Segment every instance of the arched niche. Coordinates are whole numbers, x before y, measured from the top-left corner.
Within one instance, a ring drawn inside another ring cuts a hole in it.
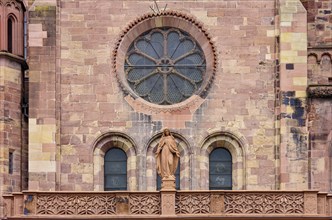
[[[191,167],[192,158],[191,160],[192,153],[189,144],[185,138],[181,135],[175,132],[171,131],[172,134],[176,140],[179,152],[180,152],[180,190],[191,190]],[[145,180],[146,190],[151,191],[155,191],[157,187],[156,184],[157,176],[156,165],[155,152],[163,132],[159,132],[159,133],[153,136],[149,141],[147,145],[145,150],[146,154],[145,173]]]
[[[241,190],[245,189],[246,182],[245,173],[245,151],[244,149],[247,144],[244,141],[244,137],[240,138],[240,137],[232,133],[228,132],[215,132],[215,133],[208,135],[204,140],[201,146],[200,153],[198,156],[200,175],[200,181],[201,189],[205,190],[209,189],[209,156],[212,151],[217,148],[224,148],[228,150],[231,154],[232,158],[232,190]]]
[[[24,18],[25,14],[26,6],[24,1],[12,0],[3,0],[1,5],[0,3],[1,17],[0,26],[1,30],[0,35],[0,50],[8,52],[19,56],[23,56],[24,44]]]
[[[128,191],[136,191],[138,188],[138,183],[137,160],[137,151],[136,146],[134,142],[128,135],[118,132],[108,132],[103,134],[97,138],[93,145],[93,152],[94,174],[94,191],[104,191],[104,158],[105,154],[109,149],[114,148],[119,148],[125,152],[127,156],[127,187]]]

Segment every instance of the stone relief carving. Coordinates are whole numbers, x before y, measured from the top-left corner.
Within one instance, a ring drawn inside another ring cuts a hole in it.
[[[315,193],[311,193],[313,194],[305,194],[304,197],[305,202],[304,211],[305,214],[316,214],[317,212],[317,194]]]
[[[234,214],[299,214],[304,213],[304,197],[302,193],[290,193],[286,194],[272,193],[230,193],[225,195],[225,213]]]
[[[145,214],[154,215],[159,215],[160,213],[160,195],[142,194],[133,194],[129,196],[130,212],[130,214],[147,215]]]
[[[69,195],[71,194],[65,195],[46,194],[42,195],[38,195],[36,206],[36,214],[39,215],[112,215],[116,214],[115,203],[116,205],[116,199],[115,195]]]
[[[17,199],[22,198],[22,205],[24,196],[25,209],[29,209],[23,214],[26,216],[44,216],[60,215],[69,217],[80,216],[90,216],[94,215],[103,216],[110,215],[114,216],[119,215],[123,216],[148,215],[217,215],[225,216],[230,215],[236,216],[245,214],[249,216],[252,215],[286,215],[302,216],[306,214],[324,214],[324,209],[320,205],[332,204],[332,199],[327,200],[326,194],[321,194],[317,195],[317,192],[276,192],[256,192],[234,191],[186,192],[165,191],[161,192],[96,192],[78,193],[60,192],[56,193],[34,192],[24,195],[19,195]],[[7,205],[13,207],[13,200],[11,199]],[[122,210],[117,209],[122,208]]]
[[[308,95],[309,97],[320,98],[327,98],[332,97],[332,86],[315,86],[311,87],[308,87]]]
[[[175,208],[176,214],[206,214],[210,213],[210,208],[211,198],[209,193],[191,194],[182,194],[178,193],[176,196],[175,201]]]
[[[174,215],[175,213],[175,208],[174,210],[175,204],[175,196],[174,192],[166,192],[162,193],[162,213],[168,215]]]

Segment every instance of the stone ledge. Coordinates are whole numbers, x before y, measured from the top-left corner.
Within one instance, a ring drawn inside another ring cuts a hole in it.
[[[307,88],[308,97],[315,98],[331,98],[332,96],[332,85],[312,85]]]
[[[26,61],[23,57],[18,56],[8,52],[2,51],[0,51],[0,58],[4,57],[21,64],[22,68],[23,71],[29,69],[28,65]]]

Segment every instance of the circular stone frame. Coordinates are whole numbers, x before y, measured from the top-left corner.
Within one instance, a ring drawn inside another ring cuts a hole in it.
[[[214,78],[217,66],[217,54],[215,44],[212,42],[211,37],[201,23],[197,21],[194,17],[185,14],[181,12],[173,11],[165,11],[160,13],[153,13],[145,14],[129,24],[127,28],[121,33],[113,53],[113,71],[116,76],[121,87],[126,96],[126,100],[137,101],[141,103],[140,106],[148,108],[151,111],[157,113],[159,112],[174,111],[194,105],[206,96],[208,90]],[[203,82],[200,88],[190,97],[182,102],[170,105],[160,105],[149,102],[138,96],[130,87],[125,76],[124,66],[125,62],[125,58],[129,47],[136,38],[145,32],[154,28],[159,28],[161,27],[172,27],[177,28],[186,32],[194,39],[198,42],[204,54],[206,61],[206,71],[204,74]]]

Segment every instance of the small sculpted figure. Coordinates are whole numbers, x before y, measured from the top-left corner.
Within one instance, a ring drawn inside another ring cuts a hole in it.
[[[169,129],[165,128],[163,132],[163,134],[159,142],[156,153],[157,169],[158,174],[161,176],[162,180],[175,180],[175,174],[180,156],[175,139],[170,132]]]

